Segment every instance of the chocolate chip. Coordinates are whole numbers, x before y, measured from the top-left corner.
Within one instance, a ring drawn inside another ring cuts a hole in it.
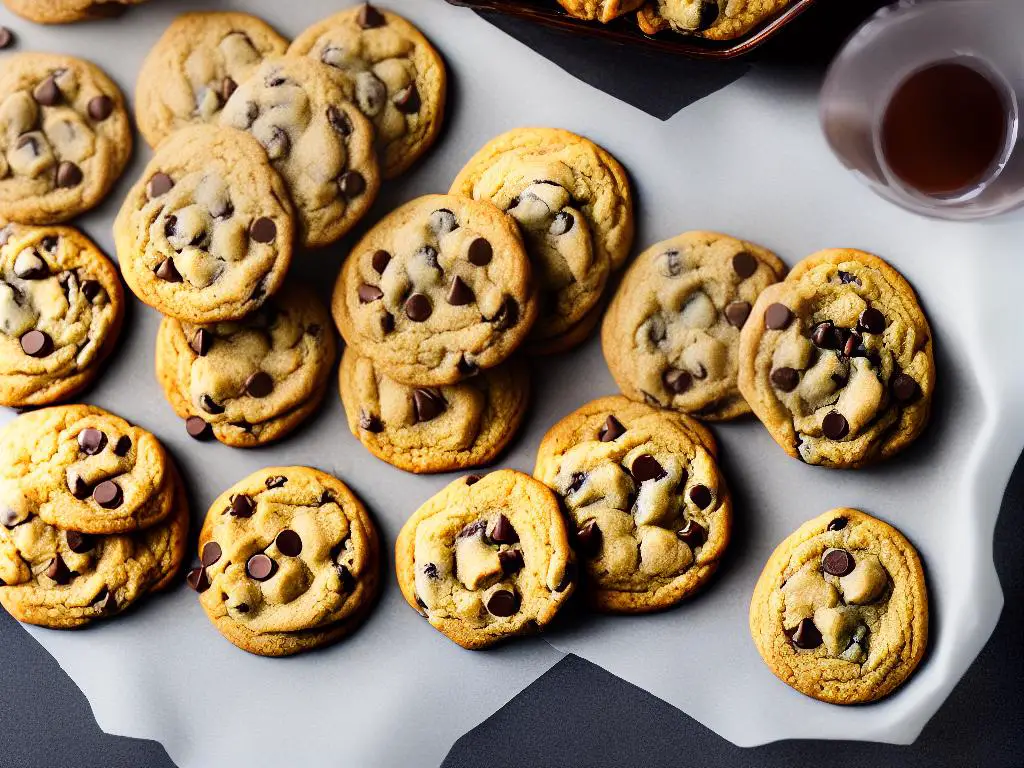
[[[347,593],[353,592],[356,586],[356,582],[350,571],[345,565],[338,563],[336,567],[343,591]]]
[[[415,322],[424,322],[432,315],[432,306],[429,298],[425,295],[421,293],[413,293],[404,304],[405,313],[409,319]]]
[[[25,354],[35,358],[42,358],[47,356],[52,353],[54,348],[52,340],[49,335],[42,331],[36,330],[31,330],[21,336],[20,341],[21,346]]]
[[[463,306],[474,302],[475,296],[471,288],[457,275],[453,278],[447,298],[447,302],[451,305],[456,306]]]
[[[514,615],[517,611],[519,607],[519,597],[514,593],[507,590],[496,590],[489,598],[486,605],[488,612],[497,617],[506,617]]]
[[[246,571],[249,576],[255,580],[260,581],[264,581],[270,578],[276,570],[276,564],[266,554],[258,553],[249,558],[246,564]]]
[[[667,390],[672,393],[677,394],[685,392],[692,387],[693,377],[687,372],[676,369],[669,369],[662,375],[662,380]]]
[[[383,292],[379,287],[364,283],[359,286],[357,293],[360,303],[370,303],[383,298]]]
[[[511,297],[506,297],[500,308],[491,321],[498,330],[505,330],[515,326],[519,320],[519,306],[517,301]]]
[[[554,236],[560,236],[566,234],[572,229],[575,222],[574,218],[570,213],[562,211],[556,214],[549,228],[549,233]]]
[[[885,317],[881,311],[872,307],[868,307],[860,315],[858,321],[858,329],[863,332],[874,334],[880,334],[885,330],[886,324]]]
[[[327,108],[327,118],[330,125],[340,134],[347,137],[352,133],[353,128],[350,120],[346,114],[335,106],[332,105]]]
[[[500,514],[497,520],[491,530],[490,537],[493,542],[500,544],[514,544],[520,540],[518,535],[514,527],[504,514]]]
[[[435,418],[446,410],[446,403],[439,391],[419,388],[414,390],[413,395],[413,404],[417,423],[429,421]]]
[[[420,96],[415,84],[409,84],[395,95],[392,101],[395,107],[404,114],[409,115],[419,112],[421,105],[421,101]]]
[[[250,236],[257,242],[265,244],[273,243],[277,234],[277,229],[276,225],[272,219],[265,217],[260,217],[253,222],[250,228]]]
[[[732,261],[732,266],[735,273],[742,279],[746,279],[750,277],[757,271],[758,263],[755,257],[746,251],[742,251],[733,256]]]
[[[725,307],[724,314],[728,322],[733,326],[737,328],[742,328],[749,316],[752,307],[749,302],[736,301],[738,302],[732,302]]]
[[[822,567],[825,572],[831,575],[839,577],[845,576],[853,570],[855,565],[853,556],[845,550],[841,549],[830,549],[825,552],[822,558]]]
[[[658,461],[651,454],[644,454],[634,459],[631,468],[631,473],[636,481],[641,483],[650,480],[657,481],[662,479],[667,476],[667,473]]]
[[[220,560],[222,553],[222,547],[215,541],[208,541],[203,547],[201,552],[200,561],[205,568],[213,565]]]
[[[687,520],[682,528],[677,531],[677,537],[685,543],[693,550],[705,543],[707,539],[707,531],[702,525],[692,520]]]
[[[841,283],[846,284],[855,284],[859,286],[861,285],[861,279],[847,272],[843,271],[838,271],[838,276]]]
[[[204,420],[201,417],[193,415],[188,417],[185,422],[186,431],[189,436],[197,440],[204,440],[212,437],[212,427]]]
[[[458,220],[453,212],[448,209],[438,209],[431,213],[429,220],[429,226],[434,233],[439,236],[452,232],[459,228]]]
[[[795,629],[786,631],[792,642],[798,648],[808,650],[816,648],[820,646],[822,642],[822,637],[819,631],[810,618],[806,618],[801,620]]]
[[[768,329],[775,330],[782,330],[789,326],[793,317],[792,313],[789,308],[782,304],[778,303],[773,303],[765,310],[765,322]]]
[[[683,264],[679,251],[671,250],[662,254],[660,259],[661,263],[660,271],[663,277],[677,278],[683,271]]]
[[[267,489],[274,489],[283,487],[287,483],[287,478],[283,476],[273,476],[266,478],[265,485]]]
[[[581,472],[577,472],[572,474],[569,485],[567,487],[566,494],[570,495],[578,491],[584,484],[586,480],[586,474]]]
[[[323,489],[318,503],[322,506],[331,503],[335,503],[335,498],[329,489]]]
[[[602,537],[600,529],[595,520],[591,519],[575,532],[575,548],[581,554],[587,556],[593,556],[599,551]]]
[[[599,431],[598,432],[598,439],[602,442],[609,442],[616,439],[626,432],[626,428],[613,415],[609,415]]]
[[[782,367],[772,371],[770,375],[771,382],[775,387],[783,392],[792,392],[799,384],[800,379],[799,372],[792,368],[786,367]]]
[[[101,452],[107,443],[107,437],[102,431],[94,428],[86,428],[78,434],[77,440],[80,450],[88,455],[95,455]]]
[[[391,260],[391,254],[384,250],[376,250],[371,258],[371,264],[373,268],[377,273],[382,275],[387,267]]]
[[[910,376],[904,373],[901,373],[894,377],[891,385],[893,394],[897,401],[901,403],[907,403],[916,399],[920,393],[920,388],[916,381]]]
[[[257,398],[262,398],[270,395],[274,388],[274,383],[272,377],[267,373],[263,371],[258,371],[249,376],[245,383],[246,392],[251,396]]]
[[[101,614],[108,614],[117,610],[117,603],[112,591],[111,593],[105,585],[91,603],[94,607],[98,609]]]
[[[339,188],[341,192],[346,198],[351,199],[360,195],[365,191],[367,186],[364,177],[358,172],[354,170],[349,170],[342,175],[338,180]]]
[[[156,277],[164,281],[172,283],[178,283],[182,282],[182,277],[171,258],[165,258],[158,266],[155,271]]]
[[[824,321],[816,325],[812,331],[811,336],[812,343],[819,348],[824,349],[838,349],[842,344],[842,340],[840,334],[831,321]]]
[[[123,500],[123,495],[120,487],[112,481],[107,480],[98,484],[93,491],[93,499],[102,507],[106,509],[115,509],[121,505]]]
[[[467,253],[467,258],[469,262],[475,266],[482,267],[488,265],[491,261],[493,257],[493,249],[490,243],[487,239],[480,237],[476,237],[469,245]]]
[[[302,552],[302,540],[298,533],[290,529],[284,529],[276,536],[275,543],[280,553],[288,557],[296,557]]]
[[[53,558],[46,571],[47,576],[59,585],[63,586],[69,583],[73,575],[59,554]]]
[[[96,542],[94,537],[77,531],[69,530],[65,532],[65,537],[68,548],[73,552],[77,554],[84,554],[92,550],[95,546]]]
[[[13,269],[15,276],[24,280],[35,280],[42,279],[49,276],[50,272],[46,262],[34,251],[25,250],[16,257]]]
[[[825,436],[832,440],[840,440],[848,434],[849,426],[847,420],[843,415],[836,411],[830,411],[824,418],[822,422],[822,430]]]
[[[359,26],[363,29],[368,29],[380,27],[386,25],[386,19],[377,9],[368,3],[364,3],[358,11],[356,19]]]
[[[33,157],[38,157],[40,153],[38,141],[36,137],[32,135],[25,134],[18,138],[15,143],[15,148],[18,150],[28,147]]]
[[[432,563],[427,563],[423,568],[423,572],[428,578],[435,579],[439,579],[439,572],[436,564]]]
[[[210,587],[210,583],[204,567],[198,567],[190,570],[187,576],[186,580],[189,586],[198,593],[204,592]]]
[[[61,93],[54,77],[51,76],[46,79],[37,85],[33,92],[34,99],[40,104],[44,106],[54,106],[61,100]]]
[[[836,531],[841,530],[845,528],[847,524],[847,519],[842,517],[838,517],[829,522],[826,530],[832,531]]]
[[[361,429],[375,434],[383,431],[383,425],[380,419],[375,415],[363,411],[360,416],[359,425]]]
[[[96,121],[102,121],[108,118],[112,114],[114,107],[114,102],[108,95],[100,95],[93,98],[88,102],[87,111],[90,117]]]
[[[504,574],[510,574],[515,573],[522,569],[524,562],[522,552],[515,549],[503,550],[498,552],[498,556],[501,567]]]
[[[851,332],[844,342],[843,349],[843,354],[847,357],[863,357],[867,355],[867,351],[862,343],[862,338],[857,332]]]
[[[95,280],[87,280],[82,280],[80,287],[83,296],[90,302],[94,301],[100,294],[102,290],[101,284]]]
[[[212,415],[222,414],[225,410],[223,406],[219,404],[208,394],[205,393],[200,395],[199,400],[200,407],[206,412]]]
[[[230,501],[231,505],[229,511],[231,515],[235,517],[248,518],[255,512],[255,504],[252,498],[245,494],[235,494]]]
[[[78,186],[82,182],[84,177],[81,168],[77,165],[69,161],[63,161],[58,164],[56,175],[56,186],[59,188],[72,188]]]
[[[697,484],[690,489],[688,496],[693,503],[701,509],[705,509],[712,504],[713,497],[711,491],[705,486],[701,484]]]
[[[0,49],[5,49],[9,47],[14,43],[15,37],[11,30],[5,27],[0,27]]]
[[[479,368],[475,363],[468,359],[466,355],[462,354],[457,364],[457,369],[460,374],[466,377],[474,376],[478,373]]]
[[[70,491],[74,497],[80,500],[85,500],[91,495],[92,489],[81,476],[69,472],[66,477],[67,484]]]
[[[151,177],[147,185],[147,194],[150,199],[161,197],[172,189],[174,185],[173,179],[165,173],[158,172]]]
[[[214,338],[212,333],[206,329],[200,328],[193,335],[189,343],[192,350],[200,357],[207,355],[212,346]]]
[[[711,27],[719,17],[720,11],[718,0],[698,0],[699,4],[699,12],[697,22],[696,31],[704,31]]]
[[[466,538],[477,535],[483,535],[486,528],[486,521],[481,519],[480,519],[468,524],[461,529],[457,535],[457,538]]]

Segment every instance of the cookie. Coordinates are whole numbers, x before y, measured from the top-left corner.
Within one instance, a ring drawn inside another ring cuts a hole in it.
[[[371,361],[350,350],[343,355],[340,371],[340,390],[350,430],[374,456],[404,470],[419,473],[438,473],[483,466],[492,462],[514,437],[522,423],[529,397],[529,376],[527,366],[514,359],[460,383],[436,388],[420,388],[399,383],[377,370]]]
[[[5,457],[0,469],[0,494],[16,495],[23,500],[15,505],[9,498],[5,519],[16,525],[32,514],[51,526],[91,534],[127,533],[157,524],[174,512],[174,473],[164,448],[151,433],[99,408],[86,405],[64,405],[28,412],[8,424],[0,433],[0,456]]]
[[[563,335],[586,318],[601,300],[610,272],[624,264],[632,243],[634,227],[632,196],[624,169],[611,155],[587,139],[564,130],[549,128],[520,128],[493,138],[469,160],[452,184],[451,193],[490,201],[515,218],[521,229],[539,288],[540,313],[531,338],[532,343],[543,344]]]
[[[146,0],[4,0],[4,4],[12,11],[27,20],[42,24],[58,24],[118,17],[128,6],[142,3]]]
[[[637,13],[638,24],[643,32],[650,35],[666,30],[693,35],[711,40],[731,40],[742,36],[757,26],[769,20],[790,4],[791,0],[650,0]]]
[[[40,227],[15,225],[0,227],[0,405],[22,407],[49,404],[75,395],[91,382],[118,339],[124,311],[123,295],[117,270],[93,242],[75,229],[54,226]]]
[[[0,604],[19,621],[54,628],[74,628],[121,613],[152,591],[164,589],[172,584],[185,554],[189,521],[189,506],[181,481],[175,474],[171,483],[172,509],[168,517],[147,529],[132,533],[96,535],[56,527],[45,522],[32,511],[23,513],[19,507],[26,502],[15,487],[0,482],[0,505],[6,509],[0,530]]]
[[[266,60],[238,87],[225,106],[220,119],[222,124],[251,133],[265,149],[274,167],[288,185],[298,218],[300,242],[310,248],[330,244],[348,232],[367,211],[375,199],[380,183],[372,125],[346,98],[326,67],[303,57],[274,57]]]
[[[631,399],[674,409],[707,420],[732,419],[751,411],[737,388],[740,332],[761,290],[785,276],[785,266],[773,253],[759,246],[724,235],[708,232],[688,232],[652,246],[637,258],[626,273],[610,305],[602,326],[602,346],[606,360],[620,390]]]
[[[833,704],[855,704],[877,700],[891,693],[911,675],[923,657],[928,639],[928,598],[922,566],[916,550],[900,532],[884,522],[854,509],[838,508],[807,522],[780,544],[771,555],[755,587],[750,608],[750,632],[763,659],[777,677],[805,695]]]
[[[431,625],[465,649],[480,649],[509,638],[539,631],[549,624],[574,590],[574,568],[565,525],[555,496],[545,486],[521,472],[505,469],[480,477],[473,475],[457,479],[417,509],[401,529],[396,544],[396,568],[399,585],[407,602],[427,618]]]
[[[456,382],[503,362],[526,338],[537,314],[537,303],[532,289],[530,267],[516,223],[492,204],[453,195],[428,195],[411,201],[378,222],[350,252],[335,286],[332,308],[335,320],[346,342],[360,354],[371,359],[380,371],[397,381],[421,387],[435,387]]]
[[[813,254],[794,267],[785,281],[768,287],[759,297],[741,333],[739,388],[755,413],[786,453],[807,463],[835,467],[858,467],[892,456],[912,442],[927,424],[935,381],[932,334],[911,285],[881,258],[854,249],[832,249]]]
[[[161,324],[156,343],[156,373],[166,397],[193,436],[204,437],[208,433],[229,446],[250,447],[273,442],[293,430],[318,407],[326,391],[328,379],[336,356],[335,341],[329,315],[319,298],[308,288],[290,284],[245,320],[200,326],[165,317]]]
[[[251,653],[267,656],[291,655],[333,642],[352,631],[367,613],[378,591],[380,566],[377,532],[364,507],[339,479],[308,467],[272,467],[255,472],[222,494],[210,507],[199,540],[201,564],[189,574],[189,582],[199,593],[200,602],[214,626],[233,644]]]
[[[375,128],[382,175],[386,179],[395,178],[416,162],[434,143],[443,122],[446,96],[446,74],[443,59],[418,29],[401,16],[364,4],[348,9],[314,24],[297,37],[288,49],[288,54],[313,58],[329,66],[348,97],[372,122]]]
[[[597,610],[619,613],[641,613],[669,607],[702,588],[716,569],[730,538],[732,503],[726,483],[716,463],[716,444],[710,432],[697,422],[681,414],[659,410],[617,395],[594,400],[561,420],[547,432],[539,448],[534,476],[554,490],[561,499],[573,531],[572,542],[585,573],[580,586],[588,602]]]
[[[40,53],[22,53],[5,56],[0,75],[0,220],[32,224],[51,224],[65,221],[96,206],[121,175],[132,151],[132,134],[122,94],[115,84],[94,64],[68,56]]]
[[[239,319],[256,310],[281,284],[291,260],[294,232],[293,213],[287,190],[258,141],[247,133],[224,127],[198,126],[182,129],[163,142],[141,177],[130,191],[115,221],[114,230],[118,258],[126,283],[140,300],[167,316],[191,323],[208,323]]]
[[[559,4],[573,17],[591,21],[599,21],[603,23],[607,23],[625,14],[637,9],[646,0],[558,0]]]
[[[139,72],[135,92],[135,113],[140,132],[151,147],[155,147],[171,133],[190,125],[216,122],[224,105],[236,88],[252,74],[264,58],[285,53],[289,43],[263,20],[245,13],[231,12],[193,12],[179,15],[167,28],[146,57]]]

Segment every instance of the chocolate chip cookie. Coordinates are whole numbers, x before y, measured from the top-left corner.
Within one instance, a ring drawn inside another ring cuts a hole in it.
[[[258,141],[247,133],[226,127],[194,126],[180,130],[164,141],[137,183],[131,189],[115,221],[114,232],[119,262],[126,282],[139,299],[168,316],[190,323],[208,323],[239,319],[258,309],[280,286],[291,260],[294,232],[293,213],[287,190]]]
[[[0,220],[32,224],[51,224],[65,221],[97,205],[121,174],[132,152],[132,134],[122,94],[114,83],[94,64],[69,56],[41,53],[22,53],[6,56],[0,71]]]
[[[116,268],[92,241],[74,229],[54,226],[38,227],[11,224],[0,228],[0,404],[10,406],[46,405],[73,396],[92,381],[117,340],[123,317],[123,295]]]
[[[297,37],[288,50],[289,55],[307,56],[329,65],[348,97],[374,123],[384,179],[394,178],[406,170],[431,147],[443,123],[446,92],[446,73],[442,58],[420,31],[408,21],[394,13],[363,3],[316,23]]]
[[[142,3],[146,0],[4,0],[4,4],[12,11],[25,19],[42,24],[58,24],[112,18],[120,15],[128,6]]]
[[[333,642],[352,631],[367,613],[378,591],[380,564],[377,532],[364,507],[346,486],[335,477],[308,467],[275,467],[257,471],[222,494],[209,509],[199,540],[200,564],[187,577],[212,623],[231,643],[251,653],[267,656],[291,655]]]
[[[879,520],[855,509],[839,508],[826,513],[804,524],[774,550],[755,587],[750,608],[750,630],[759,652],[773,673],[787,684],[806,695],[834,704],[864,703],[884,697],[901,685],[912,673],[923,657],[928,639],[928,600],[922,565],[914,548],[899,531]]]
[[[574,569],[566,528],[555,496],[542,484],[521,472],[505,469],[480,477],[473,475],[457,479],[420,507],[403,526],[396,543],[396,569],[400,588],[409,605],[426,617],[432,626],[466,649],[480,649],[514,636],[536,632],[550,623],[574,589]]]
[[[425,388],[454,383],[503,362],[526,338],[537,314],[537,303],[532,289],[530,266],[515,221],[490,203],[452,195],[429,195],[412,200],[380,221],[350,252],[336,285],[332,305],[333,315],[346,342],[360,354],[371,359],[382,373],[401,382]]]
[[[626,273],[605,316],[602,329],[602,348],[610,369],[622,392],[632,399],[674,409],[708,420],[732,419],[751,410],[737,388],[740,333],[761,290],[783,278],[785,266],[772,252],[751,243],[712,232],[688,232],[652,246],[637,258]]]
[[[528,367],[514,359],[460,383],[441,387],[416,387],[399,383],[378,371],[371,361],[350,350],[343,355],[340,373],[340,390],[350,430],[375,456],[399,468],[416,473],[437,473],[482,466],[492,462],[514,437],[524,417],[529,395]]]
[[[515,218],[521,229],[539,287],[540,313],[530,341],[548,351],[562,351],[587,335],[572,333],[573,329],[588,320],[601,299],[611,271],[623,265],[631,247],[634,229],[632,194],[625,170],[610,154],[586,138],[555,128],[522,128],[505,133],[489,142],[469,160],[453,183],[451,193],[490,201]]]
[[[759,25],[769,20],[790,4],[791,0],[650,0],[637,13],[638,24],[644,33],[652,35],[664,30],[669,30],[713,40],[730,40],[740,37]]]
[[[165,519],[146,529],[132,533],[96,535],[50,525],[36,514],[36,499],[22,494],[17,485],[4,480],[0,484],[0,604],[19,621],[54,628],[74,628],[119,614],[151,592],[172,585],[186,551],[189,514],[187,498],[180,480],[172,469],[173,478],[170,483],[171,511]]]
[[[315,247],[330,244],[348,232],[368,210],[376,196],[380,183],[372,124],[348,101],[327,67],[302,57],[274,57],[265,60],[235,91],[225,106],[220,119],[222,124],[251,133],[265,149],[274,167],[288,185],[300,225],[300,240],[305,246]]]
[[[854,249],[831,249],[814,254],[796,265],[784,282],[769,287],[759,296],[741,333],[739,387],[750,406],[775,439],[792,456],[811,464],[835,467],[858,467],[889,457],[908,446],[927,424],[935,381],[932,334],[912,288],[900,274],[880,258]]]
[[[175,508],[174,472],[164,448],[151,433],[95,406],[66,404],[23,414],[0,431],[0,487],[23,499],[16,506],[8,499],[7,519],[17,522],[31,515],[38,516],[42,522],[58,528],[92,534],[125,533],[152,526],[172,515]]]
[[[139,72],[135,94],[135,113],[140,132],[153,148],[174,131],[189,125],[215,122],[224,106],[239,84],[246,80],[267,56],[283,54],[289,43],[263,20],[249,14],[233,12],[193,12],[179,15],[168,27],[147,56]]]
[[[187,432],[198,439],[211,435],[223,443],[237,447],[249,447],[265,444],[285,436],[313,412],[322,400],[336,355],[335,342],[329,314],[318,297],[307,287],[288,285],[245,320],[200,326],[165,317],[159,329],[156,348],[156,375],[177,415],[186,420]]]
[[[558,0],[561,6],[572,16],[582,19],[607,23],[641,6],[645,0]]]
[[[716,444],[710,432],[697,422],[681,414],[657,409],[616,395],[595,400],[566,417],[548,431],[539,448],[534,476],[553,489],[561,498],[573,530],[572,541],[585,573],[581,586],[589,603],[598,610],[621,613],[640,613],[666,608],[685,598],[705,584],[716,569],[728,542],[731,528],[732,504],[727,485],[716,463]]]

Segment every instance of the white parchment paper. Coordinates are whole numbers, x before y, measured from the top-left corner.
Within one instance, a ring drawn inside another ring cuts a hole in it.
[[[362,630],[332,649],[293,659],[267,660],[243,654],[218,636],[186,588],[152,600],[132,615],[78,633],[30,630],[86,693],[105,731],[160,740],[180,766],[304,765],[401,766],[437,764],[456,737],[483,719],[570,650],[669,701],[739,745],[790,737],[912,741],[990,635],[1003,602],[991,559],[991,532],[1005,482],[1024,441],[1024,362],[1012,312],[1024,273],[1019,248],[1024,239],[1024,215],[982,224],[950,225],[913,217],[875,198],[832,160],[817,129],[814,83],[785,72],[751,75],[662,123],[585,85],[470,13],[436,0],[390,0],[387,5],[415,20],[445,54],[450,69],[452,110],[445,140],[418,170],[387,187],[376,213],[422,193],[444,190],[467,157],[492,135],[521,124],[557,125],[587,134],[610,149],[631,171],[639,198],[638,247],[692,228],[718,229],[765,244],[791,264],[819,248],[843,245],[869,249],[891,260],[917,286],[934,328],[941,377],[934,425],[910,454],[874,471],[840,472],[807,467],[785,456],[754,420],[717,428],[737,506],[735,540],[720,574],[702,595],[677,609],[647,618],[583,617],[561,622],[547,640],[526,640],[484,653],[462,652],[405,607],[390,577],[381,603]],[[771,548],[803,520],[837,505],[859,506],[895,523],[918,545],[925,559],[933,606],[932,649],[920,671],[898,694],[881,704],[845,710],[805,699],[776,680],[759,660],[745,625],[749,593]],[[109,369],[86,398],[154,431],[174,453],[189,481],[197,523],[216,494],[256,468],[272,464],[308,464],[338,473],[372,509],[390,545],[407,514],[452,478],[414,478],[375,460],[349,435],[336,394],[309,425],[278,446],[248,451],[192,442],[165,402],[151,371],[157,314],[135,302],[122,345]],[[188,8],[244,9],[261,14],[289,36],[340,7],[334,0],[205,2],[154,0],[116,22],[55,29],[32,28],[0,8],[0,21],[19,32],[22,48],[63,51],[95,59],[130,93],[141,59],[175,13]],[[557,419],[594,397],[615,391],[595,339],[570,354],[535,364],[536,399],[525,428],[502,463],[530,472],[539,438]],[[109,250],[111,218],[149,153],[140,147],[133,168],[105,206],[80,223]],[[295,270],[329,289],[344,253],[342,247],[303,258]]]

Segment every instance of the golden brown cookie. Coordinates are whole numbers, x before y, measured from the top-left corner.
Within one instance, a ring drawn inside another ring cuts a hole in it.
[[[532,633],[545,628],[574,589],[573,566],[566,528],[555,496],[542,484],[520,472],[505,469],[480,477],[472,475],[456,480],[421,506],[405,523],[396,542],[396,568],[399,585],[408,604],[426,617],[432,626],[466,649],[480,649],[514,636]]]
[[[215,122],[228,99],[241,82],[246,80],[267,56],[283,54],[289,43],[263,20],[249,14],[234,12],[194,12],[181,14],[170,24],[146,57],[139,72],[135,92],[135,113],[140,132],[152,148],[174,131],[189,125]]]
[[[309,467],[272,467],[255,472],[223,493],[210,507],[199,540],[201,564],[189,574],[189,584],[199,592],[201,604],[214,626],[230,641],[247,652],[267,656],[290,655],[331,643],[352,631],[366,615],[378,592],[380,568],[377,532],[363,505],[339,479]]]
[[[661,407],[669,407],[706,420],[732,419],[751,410],[737,388],[740,332],[761,290],[784,277],[785,266],[773,253],[757,245],[720,234],[698,231],[685,233],[650,247],[633,262],[620,284],[606,314],[602,328],[602,350],[613,376],[626,397]]]
[[[348,97],[374,124],[383,177],[391,180],[406,170],[429,149],[439,134],[444,117],[446,93],[446,72],[442,58],[420,31],[408,21],[395,13],[379,9],[367,3],[350,8],[314,24],[296,38],[287,54],[313,58],[329,66]]]
[[[119,16],[128,6],[142,3],[146,0],[4,0],[4,4],[12,11],[27,20],[42,24],[59,24],[113,18]]]
[[[771,555],[755,587],[750,608],[750,629],[755,643],[766,664],[779,679],[804,694],[833,704],[854,704],[873,701],[889,694],[911,675],[923,657],[928,639],[928,600],[923,571],[917,552],[900,532],[883,522],[855,509],[838,508],[807,522],[780,544]]]
[[[646,0],[558,0],[561,6],[571,15],[577,18],[607,23],[638,8]]]
[[[567,416],[548,431],[539,447],[534,476],[553,489],[561,498],[573,531],[573,545],[585,574],[580,585],[588,602],[600,611],[626,613],[646,612],[669,607],[702,588],[716,569],[730,538],[732,503],[726,483],[716,463],[716,444],[710,432],[697,422],[681,414],[657,409],[616,395],[595,400]]]
[[[343,355],[339,378],[340,390],[350,430],[372,454],[395,466],[415,473],[436,473],[483,466],[491,463],[513,438],[522,422],[529,397],[529,377],[526,365],[515,359],[456,384],[433,388],[419,388],[397,382],[377,370],[371,361],[350,350]]]
[[[117,270],[93,242],[75,229],[53,226],[40,227],[12,225],[0,228],[0,404],[7,406],[29,406],[49,404],[73,396],[90,383],[117,342],[124,312],[123,295]]]
[[[793,0],[650,0],[637,13],[638,24],[644,33],[652,35],[664,30],[693,35],[712,40],[730,40],[740,37],[759,25],[768,21],[784,9]]]
[[[755,413],[787,453],[810,464],[855,468],[889,457],[906,447],[922,432],[928,420],[935,381],[932,334],[912,288],[898,272],[880,258],[854,249],[831,249],[814,254],[796,265],[785,280],[763,290],[741,332],[739,389]]]
[[[132,150],[132,133],[121,92],[99,67],[78,58],[44,53],[20,53],[5,56],[0,73],[0,220],[30,224],[52,224],[65,221],[96,206],[123,172]]]

